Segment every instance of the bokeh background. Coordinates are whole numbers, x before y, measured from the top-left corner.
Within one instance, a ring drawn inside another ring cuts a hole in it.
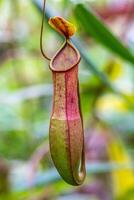
[[[56,15],[62,16],[75,24],[77,28],[77,34],[71,40],[80,51],[82,58],[79,69],[80,93],[85,132],[85,143],[86,157],[87,177],[83,185],[79,187],[74,187],[70,186],[63,181],[58,174],[52,162],[49,150],[48,132],[52,101],[52,81],[51,72],[48,66],[48,62],[44,60],[40,52],[39,43],[43,0],[0,0],[0,200],[90,200],[134,200],[134,89],[134,0],[51,0],[47,1],[46,12],[46,18]],[[49,55],[54,55],[64,40],[48,25],[46,20],[44,23],[45,27],[44,36],[44,45],[45,49]]]

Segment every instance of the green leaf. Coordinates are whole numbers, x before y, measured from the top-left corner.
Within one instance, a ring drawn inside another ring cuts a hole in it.
[[[88,34],[105,46],[111,50],[119,56],[128,61],[132,64],[134,64],[134,56],[127,47],[123,44],[122,43],[109,29],[91,10],[86,8],[84,5],[80,4],[78,4],[75,8],[74,12],[78,22],[79,22],[82,29]]]

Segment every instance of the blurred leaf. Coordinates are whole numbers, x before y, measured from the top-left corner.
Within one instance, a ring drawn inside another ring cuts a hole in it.
[[[134,174],[132,169],[120,169],[120,170],[112,172],[112,178],[115,186],[114,188],[114,192],[117,197],[121,196],[126,193],[130,190],[134,188],[134,178],[133,180]],[[116,134],[116,139],[115,137],[111,138],[111,140],[108,146],[108,149],[110,160],[116,162],[117,164],[121,164],[126,163],[132,165],[131,158],[126,150],[125,146],[124,145],[121,141]]]
[[[122,197],[117,198],[117,200],[133,200],[134,198],[134,189],[133,189],[131,190],[130,190],[121,196]]]
[[[124,46],[121,42],[107,27],[89,8],[89,10],[85,8],[82,4],[78,4],[75,9],[75,15],[77,19],[80,23],[81,27],[86,33],[90,35],[95,39],[100,42],[105,46],[124,59],[128,61],[132,64],[134,64],[134,56],[127,47]]]

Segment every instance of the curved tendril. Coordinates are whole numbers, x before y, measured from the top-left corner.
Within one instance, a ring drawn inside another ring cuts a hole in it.
[[[44,24],[45,12],[45,8],[46,0],[44,0],[43,10],[42,21],[41,27],[40,40],[40,49],[42,54],[44,58],[50,61],[51,59],[51,58],[47,56],[43,49],[43,34]]]

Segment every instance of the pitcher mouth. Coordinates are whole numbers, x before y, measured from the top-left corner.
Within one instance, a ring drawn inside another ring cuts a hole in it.
[[[54,56],[51,60],[50,62],[50,66],[49,66],[52,71],[57,72],[64,72],[68,71],[74,67],[79,63],[81,58],[80,55],[79,51],[77,50],[69,40],[66,40],[62,47],[60,49]]]

